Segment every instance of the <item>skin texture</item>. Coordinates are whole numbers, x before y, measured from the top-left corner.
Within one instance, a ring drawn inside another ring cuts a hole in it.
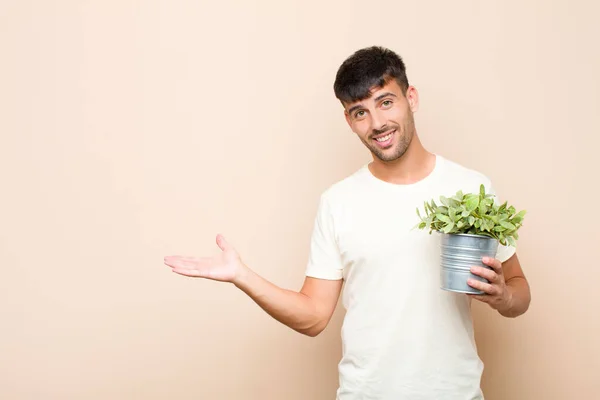
[[[405,91],[392,79],[382,87],[372,88],[370,96],[360,101],[344,104],[344,115],[349,126],[374,157],[368,168],[376,178],[395,184],[408,184],[421,180],[431,173],[435,164],[435,156],[422,146],[415,127],[414,114],[418,109],[419,99],[417,90],[410,85]],[[163,262],[179,275],[231,283],[244,292],[267,313],[280,322],[305,335],[316,336],[325,329],[331,319],[341,292],[343,281],[319,279],[306,277],[300,290],[296,291],[280,288],[257,274],[245,264],[236,250],[220,233],[215,240],[222,253],[212,257],[167,256]],[[484,302],[504,316],[515,317],[525,312],[529,308],[530,296],[529,287],[516,253],[503,264],[494,259],[483,259],[484,264],[493,267],[494,271],[474,266],[472,272],[489,280],[489,284],[473,281],[470,285],[488,294],[477,296],[470,295],[473,299]],[[375,139],[385,136],[392,132],[391,141],[385,146],[379,145]]]

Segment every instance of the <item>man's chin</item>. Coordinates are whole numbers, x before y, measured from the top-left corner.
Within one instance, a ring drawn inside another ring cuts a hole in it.
[[[371,150],[372,154],[378,159],[383,162],[392,162],[397,160],[401,158],[405,153],[405,151],[403,152],[398,151],[397,147],[394,147],[383,151],[379,150],[377,151]]]
[[[380,152],[373,152],[376,158],[377,158],[381,161],[386,162],[391,162],[401,157],[394,153],[387,153],[379,151]]]

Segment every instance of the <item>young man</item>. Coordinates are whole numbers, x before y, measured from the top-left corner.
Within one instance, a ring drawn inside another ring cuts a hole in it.
[[[175,273],[233,283],[278,321],[303,334],[316,336],[328,325],[344,283],[343,304],[347,310],[342,329],[343,355],[339,365],[338,400],[386,399],[467,400],[484,398],[480,388],[482,368],[474,340],[470,308],[471,298],[485,302],[505,317],[515,317],[527,311],[530,300],[529,288],[513,246],[500,246],[496,259],[483,259],[493,270],[473,267],[472,272],[489,280],[489,284],[473,281],[470,285],[484,291],[487,295],[473,296],[441,290],[439,281],[440,255],[438,235],[414,229],[416,210],[426,200],[456,193],[477,191],[482,183],[493,193],[491,181],[484,175],[428,151],[423,147],[416,132],[413,114],[418,108],[418,92],[408,82],[403,61],[397,54],[385,48],[373,47],[357,51],[340,66],[334,86],[335,95],[342,103],[346,120],[353,131],[373,155],[373,161],[329,188],[322,194],[312,236],[305,281],[299,292],[280,288],[259,276],[246,266],[236,251],[220,234],[216,244],[223,250],[217,258],[166,257],[165,262]]]

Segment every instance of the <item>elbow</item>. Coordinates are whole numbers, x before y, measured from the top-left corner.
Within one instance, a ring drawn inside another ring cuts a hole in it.
[[[310,330],[305,330],[300,333],[302,333],[307,336],[311,337],[315,337],[319,335],[324,329],[308,329]]]
[[[296,332],[297,331],[302,334],[311,337],[315,337],[325,330],[328,321],[319,320],[319,321],[306,327],[296,329]]]

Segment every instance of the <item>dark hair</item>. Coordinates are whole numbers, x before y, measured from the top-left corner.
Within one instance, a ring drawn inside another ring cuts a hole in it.
[[[334,87],[335,96],[342,102],[353,102],[362,100],[369,97],[370,89],[374,87],[382,87],[391,80],[395,79],[405,95],[409,85],[406,75],[405,65],[401,57],[394,52],[386,48],[377,46],[373,46],[358,50],[344,61],[337,71]]]

